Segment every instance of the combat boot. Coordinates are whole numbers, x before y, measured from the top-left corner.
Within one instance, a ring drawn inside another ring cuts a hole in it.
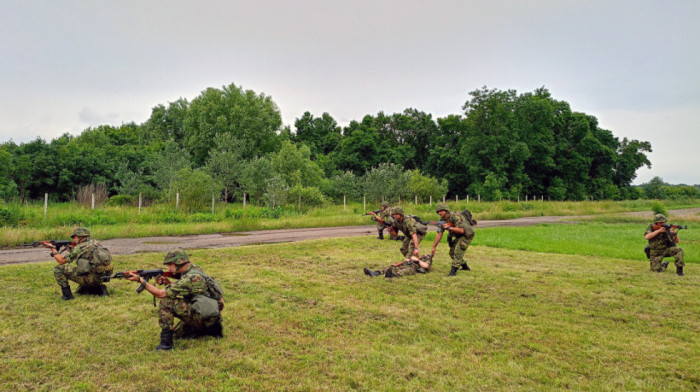
[[[661,272],[666,271],[669,264],[669,261],[664,261],[663,263],[662,261],[661,268]]]
[[[470,268],[466,262],[462,264],[461,265],[461,270],[465,270],[470,271]]]
[[[214,323],[214,324],[209,327],[208,326],[207,334],[217,339],[219,339],[223,338],[223,330],[221,322],[221,318]]]
[[[384,239],[383,230],[378,230],[378,235],[377,239],[379,240],[383,240]]]
[[[405,238],[405,236],[401,235],[400,235],[396,237],[396,241],[403,241]]]
[[[446,276],[456,276],[456,274],[458,270],[458,268],[453,266],[452,265],[450,273]]]
[[[367,269],[369,268],[365,268],[363,269],[365,274],[372,277],[375,276],[381,275],[381,272],[379,271],[374,271]]]
[[[86,295],[84,294],[89,294],[89,293],[88,289],[84,286],[80,284],[76,290],[75,294]]]
[[[392,269],[390,268],[386,270],[385,274],[385,278],[389,278],[398,277],[398,275],[394,274]],[[380,271],[375,271],[378,272]]]
[[[74,297],[71,291],[70,286],[61,286],[62,296],[61,298],[64,300],[70,300],[74,299]]]
[[[161,334],[160,340],[160,344],[155,348],[155,351],[168,351],[173,350],[174,346],[173,341],[173,330],[167,329],[162,329]]]
[[[676,274],[679,276],[684,276],[683,269],[683,267],[676,267]]]
[[[107,288],[106,285],[102,284],[101,284],[98,289],[98,295],[102,297],[107,296],[109,296],[109,293]]]

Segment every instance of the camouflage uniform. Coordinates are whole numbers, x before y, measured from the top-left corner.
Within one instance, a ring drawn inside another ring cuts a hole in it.
[[[207,284],[204,272],[197,266],[190,263],[186,268],[179,280],[165,287],[166,297],[161,299],[159,309],[159,324],[162,329],[175,330],[176,336],[180,337],[196,330],[203,329],[221,321],[221,315],[202,320],[197,312],[192,309],[193,302],[192,298],[196,295],[203,295],[207,296],[208,292]],[[174,327],[174,321],[175,317],[181,320],[176,330]],[[219,302],[224,301],[221,298]]]
[[[416,221],[414,217],[404,215],[403,221],[394,220],[393,225],[396,229],[401,231],[405,236],[400,249],[403,256],[407,257],[413,254],[415,246],[412,235],[417,234],[419,244],[424,239],[427,233],[427,226]],[[401,207],[397,207],[393,212],[403,214],[403,210]]]
[[[386,209],[380,212],[379,215],[382,220],[389,226],[393,226],[394,224],[394,219],[392,213],[393,209],[391,208],[386,208]],[[377,222],[377,226],[378,230],[383,230],[385,227],[385,225],[381,223]],[[389,240],[396,240],[397,238],[395,235],[394,236],[390,230],[389,233]]]
[[[71,263],[80,259],[91,261],[95,260],[95,255],[100,243],[92,239],[88,239],[72,248],[68,256],[65,257],[66,263],[57,265],[54,269],[54,276],[60,287],[69,287],[69,281],[73,281],[86,288],[92,288],[99,287],[102,283],[102,277],[111,275],[112,271],[112,266],[98,264],[92,267],[87,274],[78,275],[76,272],[76,266]]]
[[[676,246],[674,236],[667,232],[660,233],[650,240],[648,240],[650,251],[650,267],[651,271],[662,272],[666,270],[667,264],[662,263],[663,258],[668,257],[674,257],[674,263],[677,268],[681,268],[685,266],[684,260],[684,253],[682,249]],[[661,214],[657,214],[655,217],[655,222],[648,225],[645,231],[645,235],[655,231],[652,227],[655,223],[664,222],[666,221],[665,217]]]
[[[379,270],[381,273],[386,275],[387,271],[390,270],[392,275],[398,277],[412,275],[419,273],[428,273],[430,269],[426,269],[420,266],[420,264],[416,261],[405,262],[399,266],[390,266],[386,268]],[[426,255],[420,258],[422,259],[420,260],[432,266],[432,258],[430,255]]]
[[[452,223],[455,228],[460,228],[464,229],[464,234],[459,234],[449,231],[447,239],[450,249],[449,254],[452,260],[452,267],[458,268],[461,265],[466,263],[463,258],[464,254],[468,248],[475,235],[474,230],[471,225],[463,215],[459,213],[451,213],[451,211],[445,221],[447,223]]]

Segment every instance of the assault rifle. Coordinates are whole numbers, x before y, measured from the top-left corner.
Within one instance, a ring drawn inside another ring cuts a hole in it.
[[[428,224],[437,226],[437,232],[440,233],[441,233],[446,230],[444,227],[445,223],[446,224],[450,227],[455,227],[453,223],[449,222],[441,221],[436,221],[432,220],[434,221],[429,221],[427,222]]]
[[[686,226],[682,226],[673,224],[663,224],[662,227],[666,228],[667,232],[671,233],[670,232],[672,228],[673,229],[677,231],[683,229],[688,229],[687,224]]]
[[[379,214],[381,211],[381,209],[376,210],[372,211],[375,214]],[[368,212],[363,215],[373,215],[369,212]]]
[[[135,290],[139,295],[145,288],[145,286],[148,281],[153,278],[157,279],[162,276],[165,277],[174,277],[169,271],[164,271],[160,269],[154,269],[152,270],[138,270],[130,271],[118,272],[111,276],[106,276],[102,277],[102,281],[108,282],[112,279],[125,279],[132,273],[144,278],[144,282]],[[155,295],[153,298],[154,303],[154,307],[156,306]]]
[[[46,243],[50,242],[56,249],[56,250],[59,254],[61,252],[61,248],[67,247],[71,244],[71,240],[53,240],[49,241],[36,241],[32,243],[26,243],[22,245],[24,246],[28,246],[37,247],[42,245],[42,243]]]

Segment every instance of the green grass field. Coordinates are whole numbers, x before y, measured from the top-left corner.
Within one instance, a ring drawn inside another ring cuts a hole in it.
[[[641,252],[643,226],[630,223],[587,222],[583,224],[481,229],[466,255],[473,270],[448,279],[449,263],[446,243],[440,244],[431,274],[392,279],[365,277],[362,267],[380,267],[399,261],[398,243],[365,237],[191,251],[191,258],[222,283],[228,300],[224,315],[224,339],[177,340],[175,352],[154,353],[158,340],[157,312],[149,294],[136,295],[134,282],[111,281],[109,298],[81,297],[63,302],[51,272],[52,263],[0,267],[0,355],[0,384],[3,390],[138,391],[320,390],[325,391],[469,390],[490,391],[515,390],[698,390],[700,386],[700,270],[695,223],[681,235],[688,262],[685,278],[671,272],[651,274]],[[158,268],[163,254],[115,256],[115,269]]]

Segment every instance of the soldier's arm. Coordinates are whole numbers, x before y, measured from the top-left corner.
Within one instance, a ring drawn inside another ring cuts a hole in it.
[[[661,233],[666,232],[666,230],[662,225],[659,229],[653,230],[653,226],[652,229],[653,231],[645,233],[645,238],[648,240],[650,240],[654,238]]]
[[[437,247],[442,238],[443,234],[443,232],[438,232],[432,246],[431,254],[434,256]]]

